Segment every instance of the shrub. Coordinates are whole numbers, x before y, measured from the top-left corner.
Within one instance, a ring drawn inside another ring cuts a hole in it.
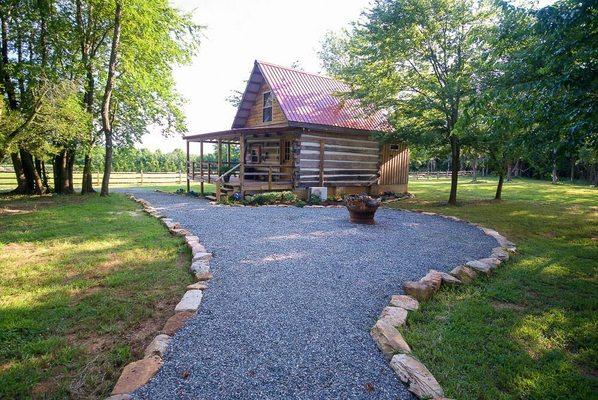
[[[243,203],[247,205],[261,205],[284,204],[295,204],[300,200],[294,193],[289,191],[284,192],[271,192],[261,193],[246,197]]]
[[[312,205],[320,205],[322,202],[321,198],[318,196],[314,194],[310,195],[307,201],[307,204]]]

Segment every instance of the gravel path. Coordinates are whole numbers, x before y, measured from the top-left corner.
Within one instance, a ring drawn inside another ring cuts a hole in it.
[[[252,207],[213,207],[203,200],[140,190],[130,192],[145,199],[198,236],[207,249],[215,255],[211,267],[214,277],[205,293],[199,313],[176,334],[166,355],[164,365],[153,380],[134,394],[137,399],[413,399],[411,395],[396,377],[369,335],[369,330],[392,294],[400,294],[402,281],[420,278],[431,268],[449,270],[459,263],[487,256],[496,245],[495,241],[470,225],[437,217],[381,208],[376,215],[377,225],[367,226],[350,224],[346,210],[339,208]]]

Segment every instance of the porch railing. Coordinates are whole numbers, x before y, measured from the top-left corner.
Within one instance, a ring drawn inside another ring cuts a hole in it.
[[[189,163],[189,178],[193,181],[197,180],[209,183],[212,183],[215,179],[219,177],[218,163],[209,161],[199,162],[194,161]],[[230,167],[234,165],[239,165],[234,162],[221,161],[221,166]]]

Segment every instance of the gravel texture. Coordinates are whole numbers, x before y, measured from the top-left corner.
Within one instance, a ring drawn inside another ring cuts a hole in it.
[[[173,338],[165,356],[164,365],[153,380],[133,394],[137,399],[414,399],[397,378],[368,334],[392,294],[400,294],[402,281],[420,279],[430,268],[448,271],[460,263],[488,256],[497,242],[471,225],[442,218],[382,208],[376,213],[376,225],[356,225],[348,222],[348,212],[343,208],[253,207],[232,207],[214,206],[201,199],[139,190],[128,190],[138,197],[146,199],[160,211],[198,236],[209,252],[214,254],[211,267],[214,277],[205,293],[199,312]]]

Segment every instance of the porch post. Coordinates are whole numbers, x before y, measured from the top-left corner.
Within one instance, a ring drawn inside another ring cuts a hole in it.
[[[240,133],[239,140],[240,151],[239,154],[239,160],[240,166],[239,171],[239,176],[240,186],[241,196],[244,197],[244,192],[243,187],[244,183],[245,161],[245,142],[244,137],[242,133]]]
[[[230,170],[231,166],[231,145],[229,141],[227,144],[227,166]]]
[[[203,141],[200,141],[200,191],[202,198],[204,195],[204,145]]]
[[[219,137],[217,145],[218,146],[217,151],[217,160],[218,176],[220,176],[220,171],[222,164],[222,141]]]
[[[220,201],[221,192],[220,187],[221,189],[220,175],[221,177],[222,155],[222,141],[219,137],[217,145],[218,146],[217,151],[217,169],[216,190],[216,197],[217,201]]]
[[[191,191],[190,190],[189,169],[190,171],[190,143],[187,139],[186,144],[186,176],[187,192]]]

